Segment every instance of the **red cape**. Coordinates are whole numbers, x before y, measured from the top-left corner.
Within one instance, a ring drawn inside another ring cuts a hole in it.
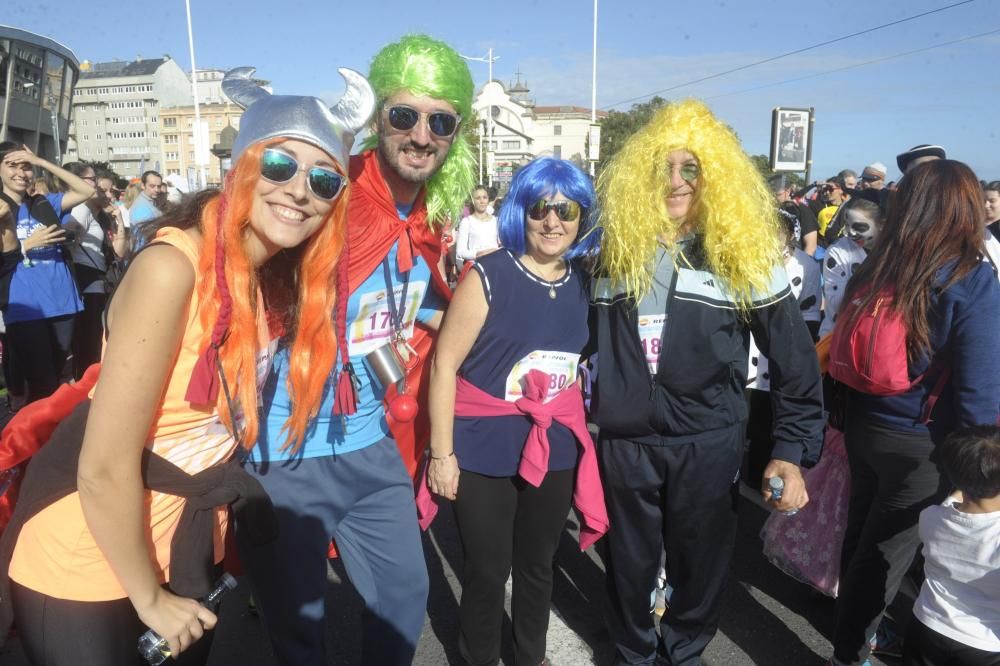
[[[412,268],[414,252],[423,258],[430,268],[434,288],[446,301],[451,299],[451,291],[438,268],[442,250],[440,234],[432,230],[427,223],[427,213],[422,189],[406,221],[399,218],[395,202],[381,172],[376,152],[371,150],[351,158],[349,171],[352,184],[348,209],[348,294],[352,292],[368,278],[389,252],[393,244],[399,241],[397,256],[400,271],[405,272]],[[430,427],[427,403],[429,372],[425,372],[431,357],[436,333],[418,325],[410,342],[421,359],[407,375],[407,386],[418,387],[416,399],[422,407],[415,420],[407,423],[395,422],[388,412],[388,403],[396,394],[395,387],[388,389],[385,400],[387,421],[411,476],[415,478],[419,461],[429,440]]]

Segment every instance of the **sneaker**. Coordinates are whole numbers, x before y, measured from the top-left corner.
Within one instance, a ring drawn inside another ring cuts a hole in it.
[[[893,622],[884,618],[879,625],[875,634],[870,641],[871,651],[875,655],[891,657],[897,659],[901,659],[903,654],[902,645],[902,639],[896,630]]]

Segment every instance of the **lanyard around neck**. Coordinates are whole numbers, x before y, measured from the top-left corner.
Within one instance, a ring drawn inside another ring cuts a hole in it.
[[[406,308],[406,301],[410,272],[404,273],[403,282],[401,293],[400,304],[397,306],[394,293],[394,289],[388,257],[385,257],[382,262],[384,279],[386,288],[386,297],[392,326],[397,338],[402,337],[403,325],[403,320]]]

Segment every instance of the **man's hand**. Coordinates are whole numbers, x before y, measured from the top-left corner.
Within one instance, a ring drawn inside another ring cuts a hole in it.
[[[764,500],[780,511],[790,511],[802,509],[808,502],[809,498],[799,466],[784,460],[772,459],[764,470],[762,482],[762,493]],[[768,482],[771,477],[781,477],[784,482],[784,489],[780,502],[773,502]]]

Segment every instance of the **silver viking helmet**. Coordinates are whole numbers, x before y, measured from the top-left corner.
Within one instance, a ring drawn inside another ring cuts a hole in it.
[[[273,95],[259,86],[250,78],[256,70],[252,67],[242,67],[229,70],[222,83],[222,89],[231,101],[245,109],[232,151],[232,159],[234,164],[247,147],[263,140],[279,137],[299,139],[315,145],[335,158],[346,171],[350,152],[356,135],[368,122],[375,108],[376,102],[374,91],[364,76],[353,70],[341,67],[338,71],[347,83],[346,91],[337,104],[329,109],[319,98],[304,96]]]

